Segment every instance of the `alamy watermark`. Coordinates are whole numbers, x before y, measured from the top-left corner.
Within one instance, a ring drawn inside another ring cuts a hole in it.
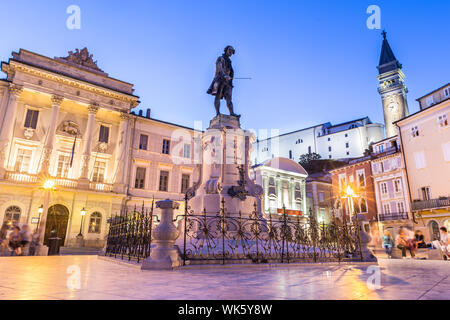
[[[66,21],[66,25],[69,30],[81,29],[81,10],[79,6],[77,5],[71,5],[67,7],[66,12],[69,16]]]
[[[368,17],[366,22],[367,28],[371,30],[376,29],[378,30],[381,29],[381,10],[379,6],[375,5],[371,5],[367,8],[366,13],[371,15]]]

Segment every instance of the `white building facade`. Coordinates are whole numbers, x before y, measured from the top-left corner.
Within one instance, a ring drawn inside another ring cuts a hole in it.
[[[276,157],[284,157],[298,162],[301,155],[309,153],[316,153],[320,155],[322,159],[338,159],[353,158],[362,156],[369,145],[384,138],[384,125],[377,123],[372,123],[368,117],[359,119],[335,125],[330,123],[326,123],[284,134],[255,141],[254,150],[252,157],[252,161],[257,164]]]
[[[252,175],[256,183],[263,187],[263,191],[262,212],[265,217],[281,215],[285,212],[290,216],[294,217],[298,216],[303,217],[307,215],[306,208],[306,183],[307,173],[301,165],[287,158],[275,158],[267,161],[263,164],[252,167]]]

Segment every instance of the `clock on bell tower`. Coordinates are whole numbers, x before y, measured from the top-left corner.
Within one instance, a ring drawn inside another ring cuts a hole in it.
[[[402,71],[402,66],[396,58],[386,38],[386,32],[383,30],[383,41],[380,59],[378,67],[379,75],[377,76],[379,83],[378,91],[381,96],[385,123],[386,137],[396,136],[397,132],[394,122],[403,118],[409,115],[406,95],[408,91],[405,85],[404,80],[405,76]]]

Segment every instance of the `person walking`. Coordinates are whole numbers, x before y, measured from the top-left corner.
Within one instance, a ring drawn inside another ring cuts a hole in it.
[[[11,255],[21,255],[22,252],[21,247],[21,240],[20,229],[18,226],[14,226],[13,229],[13,230],[9,237],[9,245],[12,250],[11,253]]]
[[[9,253],[8,238],[8,233],[9,227],[7,223],[4,223],[1,228],[0,231],[0,256],[5,256],[8,251]]]
[[[393,249],[394,242],[389,231],[390,230],[385,230],[382,237],[382,247],[384,248],[387,255],[389,259],[392,258],[392,247]]]

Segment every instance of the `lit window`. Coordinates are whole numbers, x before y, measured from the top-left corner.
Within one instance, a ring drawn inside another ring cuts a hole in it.
[[[366,199],[362,198],[360,201],[361,212],[363,212],[361,213],[367,212],[367,204]]]
[[[438,122],[440,127],[443,128],[448,126],[448,122],[446,114],[442,115],[438,117]]]
[[[364,171],[362,171],[357,173],[359,186],[362,187],[366,186],[365,185],[365,175]]]
[[[148,135],[141,134],[140,136],[139,147],[140,150],[147,150],[148,144]]]
[[[97,141],[104,143],[108,143],[109,139],[109,130],[110,128],[106,126],[102,125],[100,127],[99,136],[99,140]]]
[[[70,162],[71,158],[69,155],[59,155],[58,159],[57,168],[57,176],[63,178],[67,178],[70,166]]]
[[[97,212],[95,212],[91,214],[89,223],[89,227],[88,232],[91,233],[100,233],[101,221],[102,218],[101,213]]]
[[[19,148],[17,152],[17,155],[15,163],[15,171],[18,172],[28,172],[30,168],[31,157],[32,155],[32,150]]]
[[[320,192],[318,193],[319,197],[319,201],[322,202],[324,201],[324,192]]]
[[[37,125],[38,116],[40,111],[28,109],[26,115],[24,127],[27,128],[36,129]]]
[[[139,189],[143,189],[145,184],[145,182],[146,168],[142,167],[137,167],[136,170],[135,184],[135,188]]]
[[[160,191],[168,192],[168,182],[169,172],[167,171],[161,171],[160,173],[159,190]]]
[[[105,174],[106,162],[102,161],[95,161],[94,166],[92,181],[95,182],[103,183],[104,182]]]
[[[162,152],[164,154],[169,154],[170,152],[170,140],[167,139],[163,139]]]
[[[20,219],[21,211],[19,207],[15,206],[11,206],[6,209],[4,217],[3,224],[13,225],[17,225],[19,223]]]
[[[414,137],[418,137],[419,135],[419,131],[417,126],[415,126],[411,128],[411,136]]]

